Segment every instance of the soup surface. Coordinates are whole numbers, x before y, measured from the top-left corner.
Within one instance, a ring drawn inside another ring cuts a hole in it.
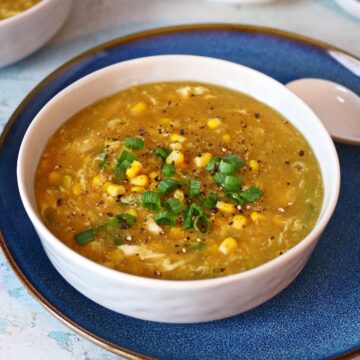
[[[46,226],[62,241],[77,252],[105,266],[136,275],[166,279],[200,279],[222,276],[248,270],[279,256],[295,245],[309,233],[317,220],[322,203],[323,191],[321,175],[316,158],[304,137],[281,115],[266,105],[248,96],[229,89],[207,84],[174,82],[151,84],[130,88],[85,108],[70,119],[51,137],[40,160],[35,179],[35,189],[39,211]]]
[[[17,15],[22,12],[28,9],[41,1],[42,0],[0,0],[0,20]]]

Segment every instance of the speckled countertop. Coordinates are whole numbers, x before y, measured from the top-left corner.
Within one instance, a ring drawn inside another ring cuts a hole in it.
[[[136,31],[168,25],[202,22],[229,22],[260,25],[279,28],[303,34],[332,44],[360,56],[360,22],[342,11],[332,0],[282,0],[265,5],[239,6],[228,4],[221,4],[221,1],[189,0],[76,0],[70,17],[61,31],[47,46],[30,57],[14,65],[0,70],[0,132],[12,113],[24,97],[39,81],[64,62],[83,51],[107,40]],[[48,360],[51,353],[51,360],[85,359],[104,360],[117,359],[117,356],[87,341],[68,329],[52,316],[30,296],[10,269],[8,264],[0,251],[0,358],[8,360]]]

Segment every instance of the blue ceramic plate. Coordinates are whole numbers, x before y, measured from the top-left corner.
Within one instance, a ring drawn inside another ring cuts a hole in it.
[[[170,28],[141,33],[107,43],[85,53],[69,62],[52,74],[35,88],[16,111],[1,138],[0,165],[0,226],[2,233],[1,245],[12,267],[24,284],[43,305],[72,329],[107,349],[127,357],[154,357],[164,359],[274,359],[315,359],[333,357],[360,349],[360,210],[360,148],[337,144],[341,164],[342,180],[340,199],[334,216],[309,262],[299,277],[283,292],[263,305],[244,314],[221,321],[191,325],[171,325],[141,321],[112,312],[90,301],[66,283],[49,262],[21,203],[16,183],[16,161],[20,144],[27,128],[36,114],[46,102],[65,87],[91,72],[120,61],[157,54],[192,54],[216,57],[240,63],[265,73],[284,83],[303,77],[316,77],[336,81],[360,94],[360,78],[340,62],[356,68],[360,66],[359,61],[332,47],[293,35],[269,29],[233,25],[202,25]]]

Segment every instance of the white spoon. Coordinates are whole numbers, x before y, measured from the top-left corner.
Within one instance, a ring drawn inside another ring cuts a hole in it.
[[[286,85],[289,89],[299,97],[316,113],[325,126],[332,137],[339,142],[356,145],[360,145],[360,97],[349,89],[337,83],[325,80],[312,78],[294,80]]]

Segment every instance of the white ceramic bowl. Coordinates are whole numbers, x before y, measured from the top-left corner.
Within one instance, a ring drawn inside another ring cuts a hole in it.
[[[263,74],[243,66],[221,60],[202,57],[175,55],[165,55],[132,60],[116,64],[97,71],[77,81],[56,95],[37,115],[28,129],[20,149],[17,172],[19,189],[24,206],[40,238],[48,257],[61,275],[80,292],[97,303],[115,311],[138,318],[162,322],[187,323],[208,321],[228,317],[248,310],[268,300],[285,288],[298,274],[305,265],[334,210],[338,197],[340,177],[338,157],[332,141],[319,119],[300,99],[278,82]],[[40,219],[34,196],[34,173],[43,150],[49,138],[67,119],[80,110],[98,100],[135,84],[178,80],[189,80],[205,82],[224,86],[246,93],[269,105],[281,113],[302,132],[309,142],[320,164],[325,189],[324,200],[319,220],[310,234],[297,245],[281,256],[263,265],[249,271],[215,279],[188,281],[173,281],[145,278],[123,273],[101,266],[76,253],[56,238],[45,226]]]
[[[0,68],[15,62],[27,56],[38,49],[51,39],[56,34],[63,24],[69,14],[73,0],[42,0],[41,2],[15,16],[0,20]]]

